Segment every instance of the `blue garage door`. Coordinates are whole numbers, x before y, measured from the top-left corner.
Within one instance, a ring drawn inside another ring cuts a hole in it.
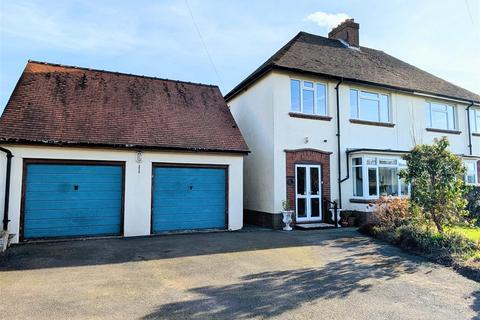
[[[181,230],[206,229],[213,229],[226,228],[226,170],[222,168],[191,168],[181,167],[177,168],[167,167],[154,167],[153,194],[153,207],[152,230],[154,232]]]
[[[27,164],[25,187],[23,234],[24,239],[63,237],[75,237],[109,235],[121,235],[123,173],[122,166],[118,165],[37,164]]]

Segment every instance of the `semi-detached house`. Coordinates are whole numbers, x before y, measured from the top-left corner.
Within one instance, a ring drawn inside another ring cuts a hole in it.
[[[430,74],[381,51],[361,46],[359,39],[359,25],[352,20],[347,20],[332,30],[328,38],[301,32],[230,92],[225,97],[251,151],[244,164],[244,194],[245,222],[278,228],[282,225],[281,218],[282,200],[287,199],[294,211],[296,223],[332,222],[328,201],[337,201],[343,210],[369,211],[368,204],[382,195],[407,196],[411,188],[398,178],[398,172],[405,164],[401,156],[416,144],[431,143],[436,138],[446,136],[451,144],[451,150],[463,158],[468,169],[467,183],[478,184],[480,173],[480,96]]]

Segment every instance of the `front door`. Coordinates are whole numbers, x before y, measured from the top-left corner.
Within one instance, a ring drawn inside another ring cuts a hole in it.
[[[322,221],[321,202],[321,185],[320,181],[321,173],[321,167],[318,165],[296,165],[295,169],[296,177],[296,221],[300,222]]]

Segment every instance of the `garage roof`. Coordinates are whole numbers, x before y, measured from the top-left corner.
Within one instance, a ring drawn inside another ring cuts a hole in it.
[[[0,142],[70,145],[92,145],[117,147],[232,152],[248,152],[248,148],[217,86],[200,84],[76,67],[39,62],[29,61],[0,119]]]

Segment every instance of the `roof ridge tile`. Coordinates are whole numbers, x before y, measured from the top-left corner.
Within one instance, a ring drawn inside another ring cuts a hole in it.
[[[113,71],[101,69],[91,68],[71,65],[67,65],[63,64],[40,61],[29,59],[27,63],[31,63],[64,68],[69,68],[88,71],[113,74],[124,76],[134,77],[139,78],[143,78],[155,80],[165,81],[195,85],[210,87],[214,87],[218,88],[218,85],[200,83],[173,79],[163,78],[152,76],[148,76],[144,75],[134,74],[123,72]]]

